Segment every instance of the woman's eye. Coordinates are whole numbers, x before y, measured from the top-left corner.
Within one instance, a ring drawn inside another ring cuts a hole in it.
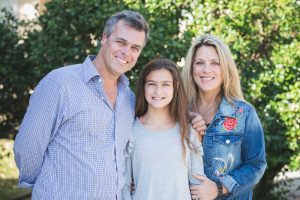
[[[203,65],[205,63],[203,62],[196,62],[196,65]]]

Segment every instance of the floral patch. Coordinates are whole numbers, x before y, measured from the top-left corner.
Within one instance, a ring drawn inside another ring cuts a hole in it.
[[[224,121],[223,126],[225,129],[230,131],[231,130],[235,129],[236,126],[238,122],[236,118],[228,117],[226,117]]]
[[[236,110],[236,117],[225,117],[225,121],[224,119],[222,126],[223,124],[222,129],[228,131],[237,130],[239,123],[238,123],[244,111],[242,107]]]
[[[229,154],[226,160],[223,158],[213,158],[213,166],[215,166],[214,175],[220,177],[221,177],[228,173],[228,171],[230,171],[233,167],[234,158],[233,156]]]

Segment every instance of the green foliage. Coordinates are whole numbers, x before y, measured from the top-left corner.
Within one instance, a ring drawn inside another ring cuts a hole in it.
[[[192,39],[205,33],[214,34],[222,38],[229,44],[238,66],[246,99],[256,107],[264,127],[268,162],[268,168],[264,177],[256,191],[256,196],[260,199],[280,199],[280,195],[274,196],[269,192],[273,186],[273,178],[287,163],[293,169],[300,168],[300,149],[299,145],[300,133],[300,92],[299,70],[300,64],[300,45],[299,38],[300,22],[299,1],[285,0],[270,0],[266,1],[244,0],[236,0],[232,1],[224,0],[149,0],[145,1],[123,0],[110,0],[106,1],[92,0],[54,0],[46,4],[47,11],[41,14],[37,20],[31,22],[31,29],[25,29],[24,35],[17,34],[18,27],[24,26],[24,22],[19,22],[7,13],[1,20],[0,32],[1,37],[0,72],[1,76],[0,83],[0,116],[1,136],[6,132],[15,133],[26,109],[29,93],[41,78],[52,69],[72,63],[81,63],[88,54],[96,54],[99,48],[99,42],[106,19],[112,14],[119,10],[128,9],[138,10],[147,18],[150,24],[150,39],[141,56],[134,70],[126,74],[130,77],[132,87],[143,65],[155,57],[168,57],[182,64],[182,59],[185,55]]]
[[[29,96],[29,90],[33,85],[30,78],[31,76],[31,70],[24,61],[26,56],[25,46],[26,46],[18,33],[19,26],[24,24],[24,22],[18,22],[12,14],[6,10],[1,10],[2,14],[0,18],[0,37],[1,35],[0,44],[0,113],[0,138],[5,137],[10,137],[9,133],[15,133],[20,121],[23,116],[26,109],[26,103]]]

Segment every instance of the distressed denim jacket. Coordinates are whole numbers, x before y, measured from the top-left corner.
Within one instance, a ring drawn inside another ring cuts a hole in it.
[[[263,130],[259,119],[253,106],[245,102],[235,100],[234,105],[229,104],[227,100],[223,98],[217,112],[207,130],[203,141],[205,174],[212,180],[221,182],[228,190],[229,194],[223,197],[216,198],[219,200],[222,199],[232,199],[244,200],[252,199],[252,189],[260,180],[266,168],[265,148]]]

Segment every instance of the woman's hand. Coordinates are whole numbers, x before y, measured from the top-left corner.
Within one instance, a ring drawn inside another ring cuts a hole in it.
[[[193,176],[202,182],[201,183],[200,185],[194,185],[190,187],[190,189],[192,197],[193,200],[211,200],[215,199],[218,195],[218,191],[216,183],[212,181],[208,178],[204,176],[196,175]]]
[[[189,114],[191,121],[192,126],[197,132],[199,137],[198,140],[200,137],[200,141],[202,141],[202,137],[205,135],[205,131],[207,127],[206,128],[205,122],[202,117],[199,113],[191,112],[189,112]]]

